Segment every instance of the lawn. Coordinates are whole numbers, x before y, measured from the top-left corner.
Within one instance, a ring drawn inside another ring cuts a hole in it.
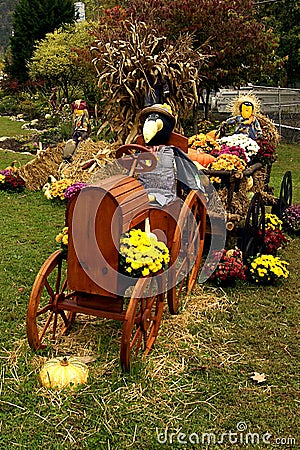
[[[86,316],[77,318],[71,333],[53,346],[38,354],[29,349],[26,336],[25,320],[29,296],[37,272],[45,260],[56,248],[55,236],[64,224],[64,208],[48,201],[41,192],[26,192],[19,194],[9,194],[0,191],[1,216],[0,269],[0,319],[0,421],[1,425],[0,448],[47,449],[51,450],[86,449],[146,449],[241,448],[261,449],[268,445],[272,448],[299,448],[299,321],[300,317],[299,300],[300,283],[298,275],[300,242],[299,237],[291,237],[288,245],[279,255],[290,263],[290,278],[277,286],[261,287],[242,282],[234,288],[220,289],[208,283],[197,286],[192,296],[186,298],[179,315],[173,317],[165,309],[156,347],[147,358],[134,358],[130,375],[122,373],[119,364],[119,350],[122,328],[118,322]],[[90,374],[87,384],[73,391],[51,391],[40,386],[36,375],[44,360],[55,355],[91,356],[94,360],[89,363]],[[300,148],[296,145],[282,145],[279,150],[278,162],[273,167],[271,182],[278,193],[283,172],[292,169],[294,184],[294,201],[300,202],[299,189]],[[0,168],[4,167],[17,158],[22,164],[31,157],[0,151]],[[259,383],[251,378],[254,372],[266,375],[266,381]]]
[[[300,202],[300,146],[293,144],[287,144],[280,146],[280,152],[279,150],[278,160],[273,164],[271,178],[271,183],[274,187],[275,193],[278,197],[280,190],[280,184],[284,173],[289,170],[292,172],[293,182],[293,202]]]
[[[22,136],[22,135],[26,136],[26,135],[30,134],[30,130],[28,130],[22,129],[22,124],[23,126],[24,122],[11,120],[9,117],[1,116],[0,117],[0,136],[11,137]]]

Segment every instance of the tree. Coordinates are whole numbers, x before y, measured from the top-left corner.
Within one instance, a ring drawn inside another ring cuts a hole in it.
[[[45,38],[39,41],[34,50],[33,55],[28,66],[29,70],[29,75],[32,80],[37,80],[41,78],[53,85],[60,87],[64,97],[69,99],[72,91],[79,87],[82,92],[90,84],[96,85],[96,73],[90,57],[90,62],[86,57],[84,61],[78,61],[79,57],[78,54],[80,49],[84,51],[86,48],[90,48],[93,41],[93,37],[90,32],[94,25],[85,21],[77,24],[67,25],[63,28],[57,30],[53,33],[48,33]]]
[[[259,79],[265,74],[272,72],[277,62],[274,53],[277,47],[277,39],[272,30],[263,23],[256,20],[253,0],[237,0],[233,1],[223,0],[173,0],[171,7],[169,0],[128,0],[128,14],[137,20],[145,22],[175,42],[181,32],[186,31],[193,33],[196,47],[201,44],[203,53],[208,53],[212,56],[207,65],[201,72],[203,78],[202,87],[206,92],[205,104],[207,117],[208,98],[210,90],[232,85],[238,85]]]
[[[73,0],[18,0],[13,17],[13,34],[10,41],[11,48],[10,50],[11,60],[6,62],[6,69],[11,78],[15,78],[22,82],[28,80],[28,70],[27,65],[32,55],[35,42],[45,37],[46,34],[53,31],[63,24],[74,22],[74,4]]]
[[[0,54],[4,54],[6,48],[7,48],[9,41],[9,36],[11,35],[12,27],[12,21],[13,11],[17,2],[17,0],[0,0],[0,8],[2,15],[0,25]]]
[[[272,2],[258,2],[256,6],[258,20],[261,20],[268,24],[273,28],[275,33],[279,36],[279,45],[277,53],[284,61],[284,65],[279,67],[279,70],[272,76],[271,80],[275,83],[280,83],[288,86],[295,87],[297,82],[300,83],[300,6],[298,0],[279,0]]]

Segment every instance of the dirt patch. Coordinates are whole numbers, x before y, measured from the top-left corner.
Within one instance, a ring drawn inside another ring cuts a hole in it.
[[[13,138],[6,138],[5,140],[1,140],[0,143],[0,148],[7,150],[12,150],[16,152],[21,152],[24,144],[24,142],[20,143],[17,139]]]

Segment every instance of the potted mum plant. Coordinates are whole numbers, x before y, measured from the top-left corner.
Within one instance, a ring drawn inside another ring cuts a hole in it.
[[[286,230],[291,233],[298,234],[300,233],[300,204],[293,204],[290,206],[284,211],[282,219],[283,221],[283,225]]]
[[[164,243],[157,241],[156,237],[138,229],[133,229],[122,235],[120,241],[120,249],[119,268],[120,272],[128,276],[137,278],[142,276],[146,276],[157,273],[166,268],[170,258],[168,249]]]
[[[283,260],[278,257],[271,255],[258,255],[251,259],[249,270],[250,276],[250,280],[256,284],[267,285],[275,284],[278,280],[282,280],[288,278],[289,272],[287,267],[289,263]]]
[[[269,254],[276,256],[278,250],[285,247],[289,241],[282,231],[282,226],[283,222],[279,219],[277,215],[267,213],[265,216],[265,227],[264,244],[264,253]],[[258,232],[261,234],[261,231]]]
[[[10,192],[22,192],[25,188],[25,181],[12,170],[9,170],[5,169],[1,171],[0,172],[0,190],[2,190]]]
[[[246,272],[247,268],[243,261],[243,256],[241,251],[237,248],[228,250],[224,249],[220,252],[216,250],[213,255],[213,263],[208,265],[208,269],[215,265],[216,261],[218,261],[216,268],[212,274],[209,279],[219,286],[234,286],[237,280],[246,280]]]

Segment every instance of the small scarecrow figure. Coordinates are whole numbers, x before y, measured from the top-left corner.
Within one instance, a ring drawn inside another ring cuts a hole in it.
[[[75,101],[71,104],[73,127],[72,138],[68,140],[64,148],[63,155],[63,160],[70,163],[77,150],[81,142],[88,140],[89,133],[91,129],[88,110],[87,108],[86,101],[80,99]]]
[[[219,129],[220,135],[225,134],[225,130],[228,125],[236,125],[235,134],[240,133],[244,134],[250,138],[255,140],[262,137],[262,129],[260,124],[256,116],[260,111],[260,105],[259,101],[254,94],[247,94],[240,96],[233,101],[231,105],[232,117],[230,117],[222,123]]]
[[[72,103],[71,107],[73,114],[73,133],[72,138],[75,142],[77,146],[80,141],[85,141],[88,137],[90,130],[90,125],[89,114],[87,108],[86,101],[79,99]]]
[[[49,99],[50,104],[53,111],[56,111],[57,107],[57,87],[53,87],[55,88],[52,88],[52,92]]]

